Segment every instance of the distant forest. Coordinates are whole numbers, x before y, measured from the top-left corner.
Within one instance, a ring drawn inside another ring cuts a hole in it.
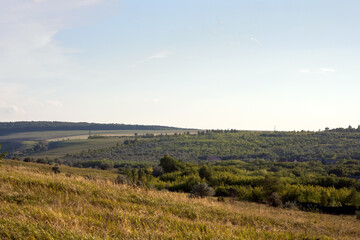
[[[346,159],[349,160],[360,160],[360,131],[352,128],[350,129],[340,129],[315,132],[265,132],[226,130],[212,130],[200,131],[195,135],[186,134],[151,136],[138,137],[132,140],[125,140],[122,145],[120,141],[116,146],[108,148],[100,149],[91,149],[75,154],[68,154],[64,159],[69,163],[80,161],[108,159],[112,161],[129,162],[147,162],[156,163],[163,156],[167,154],[183,162],[209,162],[224,160],[248,160],[261,159],[275,161],[293,162],[316,161],[334,162]],[[49,148],[54,147],[50,144]]]
[[[48,121],[21,121],[17,122],[0,122],[0,135],[5,135],[13,133],[27,132],[40,131],[63,131],[70,130],[68,131],[81,130],[185,130],[180,128],[163,126],[151,125],[139,125],[117,124],[102,124],[98,123],[76,122],[70,122]]]

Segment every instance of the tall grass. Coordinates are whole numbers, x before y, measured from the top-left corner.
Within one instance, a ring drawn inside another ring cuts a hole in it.
[[[189,199],[186,194],[164,192],[115,184],[111,177],[99,174],[97,178],[88,178],[76,173],[78,169],[72,168],[72,174],[68,174],[65,169],[61,174],[53,174],[45,169],[39,169],[37,164],[31,164],[20,166],[12,162],[12,165],[5,163],[0,170],[0,239],[360,239],[360,221],[351,216],[337,216],[327,215],[274,208],[252,203],[240,202],[217,202],[214,198],[200,199]]]

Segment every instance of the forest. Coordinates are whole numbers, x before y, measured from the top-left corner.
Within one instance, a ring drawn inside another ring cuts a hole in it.
[[[262,159],[275,162],[291,162],[320,161],[326,164],[335,163],[342,160],[360,160],[360,131],[356,130],[352,131],[344,130],[330,130],[315,132],[304,131],[298,132],[271,132],[224,130],[208,130],[206,131],[198,131],[196,135],[185,132],[181,134],[155,136],[150,134],[129,138],[119,138],[119,142],[114,146],[108,148],[84,151],[74,154],[68,154],[61,160],[67,164],[81,164],[82,161],[107,159],[114,162],[125,163],[138,162],[157,163],[161,157],[167,154],[175,158],[184,162],[209,162],[225,160],[247,160]],[[55,145],[58,143],[50,143],[49,148],[52,148],[51,144]]]

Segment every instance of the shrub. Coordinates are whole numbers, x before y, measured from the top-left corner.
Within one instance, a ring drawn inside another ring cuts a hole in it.
[[[54,165],[56,166],[52,167],[52,171],[56,174],[60,173],[61,172],[58,165]]]
[[[267,204],[274,207],[281,207],[282,205],[281,197],[280,196],[277,192],[273,192],[267,199]]]
[[[191,195],[193,197],[199,197],[203,198],[207,196],[213,196],[215,193],[212,187],[209,187],[207,183],[201,183],[199,184],[194,186]]]
[[[152,176],[153,175],[155,177],[160,177],[164,172],[163,168],[160,166],[153,166]]]
[[[118,175],[115,181],[116,184],[128,184],[129,182],[129,180],[127,176],[125,175]]]
[[[355,211],[356,219],[360,220],[360,211],[356,211],[356,213]]]
[[[288,201],[282,206],[285,208],[294,210],[298,210],[298,206],[297,206],[296,202]]]

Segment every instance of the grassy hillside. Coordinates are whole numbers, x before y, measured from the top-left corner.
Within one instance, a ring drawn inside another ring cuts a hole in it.
[[[121,143],[125,140],[120,137],[134,136],[136,134],[140,136],[148,134],[153,135],[166,134],[171,135],[179,132],[179,130],[101,130],[103,131],[98,130],[90,132],[94,138],[88,140],[89,131],[51,131],[29,132],[16,133],[0,136],[0,143],[2,146],[3,151],[7,151],[10,156],[17,155],[15,156],[30,155],[33,157],[41,157],[58,158],[63,157],[67,154],[77,154],[90,149],[95,150],[105,148],[114,147],[119,142]],[[32,152],[33,147],[39,142],[44,140],[48,142],[49,150],[38,152]],[[108,137],[96,138],[96,136],[110,136]],[[190,131],[191,133],[195,133],[195,131]]]
[[[79,122],[68,122],[46,121],[19,121],[17,122],[0,122],[0,135],[5,135],[13,133],[33,132],[40,131],[63,131],[86,130],[84,131],[93,130],[154,130],[180,130],[180,128],[170,127],[166,126],[152,125],[142,125],[118,124],[114,123],[108,124],[95,123]]]
[[[56,175],[51,173],[50,166],[32,163],[24,163],[6,160],[0,170],[0,239],[6,239],[360,239],[360,221],[353,216],[334,216],[273,208],[262,205],[243,202],[217,202],[214,198],[204,199],[189,199],[186,194],[154,191],[114,183],[115,173],[101,170],[79,169],[61,166],[62,173]]]

